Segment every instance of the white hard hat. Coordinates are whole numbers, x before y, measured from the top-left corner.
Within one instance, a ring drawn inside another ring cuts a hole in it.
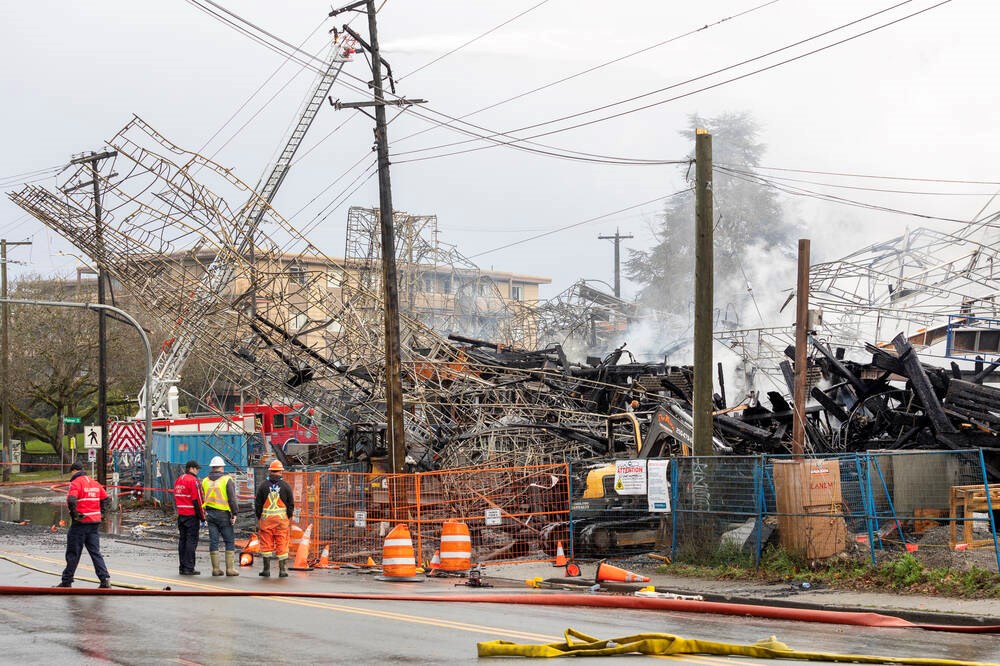
[[[210,467],[225,467],[225,462],[221,456],[216,456],[212,458],[209,464]]]

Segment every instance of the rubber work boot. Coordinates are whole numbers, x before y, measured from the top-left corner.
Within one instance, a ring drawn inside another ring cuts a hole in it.
[[[98,588],[101,589],[111,589],[110,579],[101,579]]]
[[[235,557],[235,551],[226,551],[225,556],[225,563],[226,567],[225,574],[227,576],[240,576],[239,572],[236,566]]]
[[[210,559],[212,567],[212,576],[223,576],[224,573],[220,566],[220,553],[217,551],[210,551]]]
[[[270,577],[270,558],[262,558],[263,565],[262,569],[259,573],[259,576],[266,577]]]
[[[279,577],[283,578],[288,577],[287,568],[287,559],[279,560]]]
[[[61,582],[58,584],[53,586],[53,587],[60,588],[71,588],[73,583],[69,582]]]

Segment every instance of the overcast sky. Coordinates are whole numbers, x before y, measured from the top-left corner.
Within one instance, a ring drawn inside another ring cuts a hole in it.
[[[645,160],[683,159],[694,141],[678,135],[690,113],[752,112],[761,125],[767,166],[888,176],[996,181],[999,123],[995,120],[1000,94],[991,74],[1000,52],[995,33],[1000,6],[988,0],[956,0],[837,46],[703,92],[695,90],[836,42],[936,4],[936,0],[912,0],[878,16],[755,62],[611,109],[520,134],[538,134],[688,93],[692,94],[619,117],[536,139],[553,152],[575,151]],[[64,163],[74,153],[98,148],[136,112],[179,145],[203,151],[254,183],[279,145],[313,81],[313,74],[220,23],[185,0],[156,2],[32,0],[6,3],[0,38],[3,146],[0,180],[9,191],[12,176]],[[648,0],[616,5],[580,0],[477,2],[454,0],[386,0],[378,17],[383,52],[398,80],[398,94],[430,101],[420,113],[457,117],[610,60],[619,62],[466,119],[494,133],[533,125],[661,89],[814,36],[895,4],[889,1],[761,0],[685,3]],[[625,247],[648,246],[659,202],[503,250],[490,250],[553,229],[660,198],[683,187],[684,168],[673,166],[619,166],[567,160],[501,147],[417,161],[406,161],[489,144],[481,142],[403,155],[469,138],[442,127],[402,140],[434,125],[405,113],[391,123],[393,196],[396,210],[438,215],[443,241],[453,243],[483,267],[552,277],[542,296],[553,296],[579,277],[612,280],[612,244],[596,237],[620,229],[635,236]],[[274,203],[330,255],[342,256],[348,206],[378,204],[377,179],[370,178],[325,217],[321,214],[363,171],[372,145],[371,122],[362,115],[324,107],[302,149],[315,148],[295,166]],[[803,222],[816,258],[832,258],[915,225],[954,228],[948,223],[827,203],[811,198],[785,197],[789,213]],[[799,184],[810,189],[913,212],[965,220],[977,214],[997,186],[873,180],[772,172],[824,183],[919,193],[903,194]],[[313,53],[321,54],[327,29],[349,18],[328,19],[328,2],[219,0],[228,10]],[[70,246],[4,199],[0,205],[0,234],[9,240],[31,239],[33,248],[10,250],[18,272],[71,272],[77,263]],[[408,73],[523,12],[522,16],[428,67]],[[709,27],[629,59],[622,56],[703,26]],[[359,58],[343,71],[367,81],[366,64]],[[356,101],[361,94],[338,84],[333,97]],[[283,62],[279,71],[247,105],[243,104]],[[363,18],[353,25],[367,35]],[[256,119],[242,126],[270,99]]]

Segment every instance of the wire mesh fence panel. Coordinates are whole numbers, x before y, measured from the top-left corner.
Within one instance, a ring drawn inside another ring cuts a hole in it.
[[[951,567],[971,564],[1000,568],[1000,556],[996,552],[996,517],[1000,511],[1000,486],[989,484],[980,450],[955,451],[871,452],[865,455],[869,460],[872,511],[871,550],[919,552],[919,559],[930,565]]]
[[[352,472],[287,472],[285,477],[292,487],[296,505],[296,523],[302,527],[312,524],[311,557],[317,557],[324,547],[328,547],[331,562],[366,564],[369,558],[379,562],[384,539],[393,526],[403,523],[408,527],[418,562],[429,562],[440,544],[442,524],[451,520],[463,522],[469,527],[473,562],[497,562],[527,559],[548,560],[554,557],[560,530],[568,531],[569,511],[567,466],[560,464],[510,468],[476,468],[398,475]]]
[[[670,461],[645,459],[579,463],[572,464],[571,538],[563,542],[571,544],[573,558],[596,559],[612,556],[621,556],[650,551],[660,547],[669,546],[671,538],[671,502],[668,477]]]
[[[671,537],[672,557],[680,560],[702,562],[727,554],[734,557],[739,553],[751,558],[755,556],[770,530],[763,522],[764,502],[761,479],[761,458],[752,456],[728,456],[724,457],[688,457],[675,459],[672,464],[673,523]]]

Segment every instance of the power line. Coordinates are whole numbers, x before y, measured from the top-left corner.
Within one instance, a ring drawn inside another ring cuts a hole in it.
[[[911,216],[917,218],[964,224],[968,224],[968,220],[963,220],[932,215],[874,204],[835,196],[779,183],[760,176],[745,176],[729,172],[732,177],[743,181],[771,187],[778,191],[797,196],[809,197],[824,201],[884,212]]]
[[[500,24],[486,31],[455,48],[415,69],[397,79],[397,83],[453,54],[527,14],[541,6],[546,4],[551,0],[543,0],[521,12]]]
[[[461,120],[555,86],[642,54],[681,39],[706,30],[725,22],[759,10],[780,1],[781,0],[769,0],[769,1],[738,13],[723,18],[631,52],[627,54],[601,63],[499,101],[457,117]],[[397,144],[414,137],[444,126],[438,125],[405,136],[395,141]]]
[[[993,196],[995,192],[949,192],[914,190],[906,190],[857,186],[777,176],[769,176],[770,179],[777,182],[800,183],[832,188],[884,193],[935,196]],[[721,173],[734,174],[740,174],[754,177],[759,176],[755,172],[727,167],[716,166],[715,170]]]
[[[807,57],[880,30],[949,3],[952,0],[943,0],[933,5],[837,41],[728,79],[668,98],[598,118],[518,139],[515,141],[526,141],[595,124],[645,110],[729,84]],[[493,135],[499,136],[541,127],[587,115],[635,101],[679,87],[750,63],[825,36],[897,8],[914,0],[904,1],[868,15],[785,46],[768,52],[684,81],[628,98],[543,122],[525,126]],[[457,142],[397,153],[397,155],[425,152],[469,143],[470,139]],[[430,156],[423,159],[433,159],[487,149],[495,146],[482,146]]]
[[[875,179],[920,182],[964,184],[987,185],[1000,185],[1000,181],[931,178],[895,176],[864,174],[844,172],[811,170],[754,165],[754,169],[761,170],[820,175],[838,176],[865,179]],[[720,166],[733,168],[741,165],[735,165],[716,162],[716,166]]]
[[[692,188],[687,188],[667,195],[663,195],[647,201],[632,205],[604,214],[567,225],[545,232],[474,254],[467,256],[470,259],[519,245],[564,231],[600,220],[628,211],[644,206],[663,201],[670,198],[692,191]]]
[[[319,68],[298,56],[285,50],[254,33],[250,28],[254,29],[312,60],[322,63],[321,59],[288,43],[232,12],[209,0],[185,0],[190,4],[197,7],[208,15],[221,21],[262,45],[290,60],[319,73]],[[626,165],[661,165],[684,162],[679,160],[645,160],[593,154],[567,150],[541,144],[535,144],[549,150],[539,150],[522,146],[510,146],[520,150],[563,159],[579,161],[595,161],[599,163]],[[512,137],[512,142],[502,142],[494,138],[505,134],[485,128],[477,128],[493,136],[483,136],[469,130],[460,129],[409,109],[410,113],[430,122],[477,138],[495,142],[499,145],[507,145],[513,142],[524,143],[532,143],[522,139]],[[367,93],[367,81],[343,71],[342,76],[356,80],[362,87],[339,80],[338,83],[356,92]],[[207,2],[217,7],[234,19],[231,19],[210,8],[202,6],[200,2]],[[431,112],[453,122],[461,122],[457,119],[437,111]],[[240,21],[246,24],[248,28],[241,27],[234,21]],[[462,123],[474,127],[478,127],[469,123]]]

